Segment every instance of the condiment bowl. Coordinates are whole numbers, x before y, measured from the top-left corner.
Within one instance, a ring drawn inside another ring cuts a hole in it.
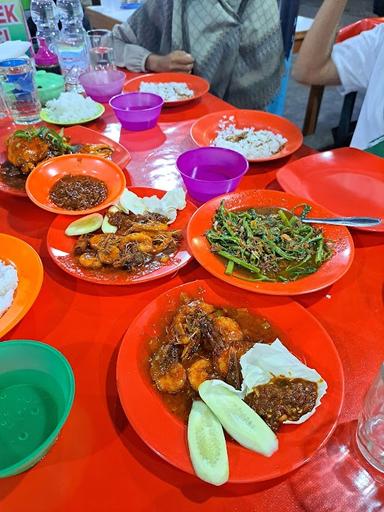
[[[132,92],[115,96],[109,101],[109,105],[113,108],[115,114],[124,129],[135,131],[141,131],[150,129],[156,125],[162,109],[164,101],[160,96],[150,93]]]
[[[42,459],[56,441],[61,430],[69,415],[73,402],[75,385],[73,373],[69,363],[61,353],[51,346],[31,340],[4,341],[0,346],[0,437],[1,441],[0,478],[12,476],[28,470]]]
[[[126,77],[124,72],[117,70],[100,70],[96,71],[92,71],[84,73],[78,78],[80,82],[88,96],[89,96],[94,100],[101,103],[106,103],[114,96],[120,93],[122,90]]]
[[[124,172],[113,162],[95,155],[79,154],[70,154],[57,157],[43,162],[33,169],[29,175],[26,182],[26,192],[29,197],[35,204],[41,208],[54,213],[68,215],[83,215],[100,211],[115,202],[120,196],[124,190],[126,183]],[[81,175],[96,178],[104,182],[107,187],[107,195],[106,199],[96,206],[81,210],[69,210],[55,205],[50,198],[50,191],[54,184],[60,179],[69,175]]]
[[[238,185],[242,177],[248,171],[249,165],[247,159],[239,153],[228,149],[212,147],[204,147],[187,151],[180,155],[177,160],[177,167],[182,177],[189,194],[196,200],[201,203],[205,202],[217,196],[234,191]]]

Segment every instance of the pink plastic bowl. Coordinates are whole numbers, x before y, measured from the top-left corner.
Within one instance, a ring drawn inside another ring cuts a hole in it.
[[[97,71],[93,71],[82,74],[79,78],[80,82],[88,96],[97,102],[106,103],[114,96],[120,93],[122,90],[126,77],[124,72],[117,70],[101,70]]]
[[[177,160],[177,167],[183,179],[189,194],[200,203],[205,202],[217,196],[231,192],[237,187],[243,175],[248,171],[249,165],[247,160],[244,156],[237,152],[227,149],[215,147],[204,147],[196,149],[190,150],[180,155]]]
[[[156,125],[161,112],[162,107],[164,103],[163,99],[159,96],[151,93],[134,92],[117,95],[108,102],[113,109],[116,116],[120,122],[123,128],[133,131],[137,131],[146,130],[152,128]]]

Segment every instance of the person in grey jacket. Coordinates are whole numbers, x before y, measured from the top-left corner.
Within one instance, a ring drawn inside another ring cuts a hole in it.
[[[211,85],[211,92],[240,108],[263,108],[271,101],[279,87],[283,66],[283,48],[277,0],[147,0],[126,22],[113,28],[113,43],[115,51],[116,64],[137,72],[192,72],[207,79]]]

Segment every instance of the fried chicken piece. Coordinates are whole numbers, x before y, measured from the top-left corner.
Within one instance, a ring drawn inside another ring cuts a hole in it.
[[[16,167],[20,168],[21,172],[26,174],[30,172],[36,165],[47,157],[49,150],[49,145],[43,140],[37,136],[29,139],[20,137],[13,135],[7,140],[7,158]]]

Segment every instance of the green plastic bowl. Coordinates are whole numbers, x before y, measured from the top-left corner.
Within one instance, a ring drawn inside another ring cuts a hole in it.
[[[58,98],[64,90],[64,77],[60,75],[52,73],[47,72],[43,70],[36,71],[35,77],[38,94],[41,104],[45,105],[47,101]]]
[[[0,479],[24,472],[33,466],[43,458],[55,442],[70,412],[73,402],[75,385],[73,372],[66,358],[58,351],[49,345],[31,340],[15,340],[0,342]]]

